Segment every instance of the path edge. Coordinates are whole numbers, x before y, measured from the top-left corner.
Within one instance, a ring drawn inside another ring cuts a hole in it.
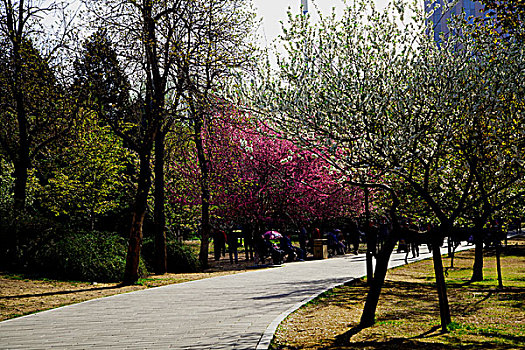
[[[348,284],[352,282],[357,279],[364,277],[364,276],[351,278],[340,283],[336,283],[330,286],[318,293],[312,295],[298,302],[275,318],[266,329],[262,335],[255,349],[258,350],[268,350],[271,343],[274,337],[276,331],[281,322],[285,320],[289,315],[297,310],[304,305],[318,297],[322,294],[327,292],[337,287]]]
[[[276,331],[281,322],[292,313],[304,305],[316,298],[320,295],[337,287],[348,284],[355,280],[362,278],[366,276],[364,273],[362,276],[358,276],[347,280],[341,283],[336,283],[328,287],[324,290],[319,293],[312,295],[305,299],[297,303],[274,319],[266,329],[259,340],[255,350],[268,350],[273,339]],[[475,246],[461,245],[462,247],[458,250],[455,251],[457,252],[471,249]],[[413,260],[408,263],[409,264],[428,259],[430,259],[433,257],[428,257],[424,258],[417,258]],[[520,234],[514,234],[508,238],[511,238]],[[399,267],[407,264],[403,263],[395,267]],[[441,255],[443,256],[449,254],[446,252]],[[393,267],[389,267],[390,270]]]

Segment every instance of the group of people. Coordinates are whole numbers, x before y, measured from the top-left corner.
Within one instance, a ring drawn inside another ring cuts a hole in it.
[[[246,258],[249,259],[250,236],[245,234],[242,229],[240,227],[229,230],[228,232],[221,229],[216,229],[213,231],[214,253],[214,260],[219,261],[221,257],[225,257],[227,251],[229,255],[230,263],[238,263],[238,248],[245,245],[246,251]],[[253,250],[252,252],[252,260],[253,258]]]
[[[307,228],[303,227],[296,233],[299,245],[292,244],[292,236],[290,232],[286,232],[275,237],[261,233],[269,231],[258,230],[249,225],[235,227],[228,230],[215,229],[212,236],[214,244],[214,257],[216,261],[229,254],[230,263],[238,263],[238,248],[243,246],[247,260],[253,260],[258,266],[271,260],[275,264],[280,264],[285,261],[301,261],[306,259],[309,254],[313,254],[314,240],[319,239],[325,239],[330,256],[341,254],[346,254],[349,250],[357,255],[362,233],[356,223],[346,226],[342,229],[325,229],[322,234],[320,229],[316,227]]]
[[[225,256],[228,251],[230,263],[238,263],[238,248],[243,245],[247,260],[254,261],[256,265],[262,265],[270,261],[276,265],[286,261],[301,261],[314,254],[314,242],[319,239],[323,239],[328,248],[329,256],[349,253],[358,254],[361,241],[367,243],[367,253],[375,256],[382,248],[384,242],[393,228],[390,222],[385,217],[374,220],[369,220],[366,225],[355,221],[348,221],[339,228],[320,225],[312,225],[308,227],[303,227],[293,234],[298,241],[298,246],[292,244],[292,236],[288,230],[275,237],[271,235],[265,235],[263,228],[252,225],[238,226],[227,231],[220,229],[214,229],[213,234],[215,261]],[[419,256],[419,244],[427,244],[430,251],[431,247],[428,235],[432,230],[432,225],[409,219],[402,219],[400,223],[400,230],[398,239],[397,252],[405,252],[407,256],[411,251],[413,258]],[[499,220],[495,219],[488,224],[483,239],[489,245],[498,240],[501,227]],[[454,236],[449,240],[465,240],[470,244],[474,244],[474,229],[467,228],[454,231]],[[458,242],[449,242],[449,246],[455,247]],[[514,224],[521,230],[521,218],[518,224]]]

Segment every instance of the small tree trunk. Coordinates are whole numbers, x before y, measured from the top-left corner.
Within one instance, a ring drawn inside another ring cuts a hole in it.
[[[28,164],[29,162],[28,157],[22,161],[16,161],[14,164],[14,210],[16,214],[20,213],[24,210],[26,202],[27,183],[28,177]],[[26,157],[26,155],[19,154],[19,157]]]
[[[449,305],[443,268],[440,246],[439,238],[434,238],[432,242],[433,259],[437,290],[438,294],[442,332],[448,332],[447,327],[451,322],[450,308]]]
[[[372,252],[374,248],[371,236],[370,223],[369,199],[369,189],[365,188],[365,215],[366,221],[365,219],[366,230],[365,232],[367,241],[366,262],[367,279],[367,283],[370,287],[372,285],[374,278],[374,272],[372,256],[373,256]]]
[[[165,134],[158,129],[155,140],[155,164],[154,171],[155,175],[154,198],[154,225],[155,247],[155,273],[159,274],[163,274],[167,272],[167,250],[165,224],[165,193],[164,188],[165,184],[164,175],[164,152]]]
[[[480,230],[474,235],[475,249],[475,255],[473,267],[473,271],[471,279],[472,282],[479,281],[483,281],[483,236]]]
[[[14,65],[14,79],[13,83],[14,97],[16,104],[16,115],[18,127],[18,136],[19,142],[16,154],[14,158],[14,208],[16,216],[22,212],[25,207],[26,201],[26,193],[27,187],[28,171],[30,164],[30,152],[29,125],[24,95],[22,88],[24,64],[21,53],[23,49],[21,48],[22,42],[18,36],[13,43]]]
[[[449,252],[450,260],[450,269],[453,269],[454,267],[454,260],[456,247],[452,239],[448,242],[451,242],[453,246]]]
[[[389,260],[394,249],[397,241],[396,235],[390,234],[386,239],[382,249],[377,256],[374,277],[372,283],[369,283],[370,286],[360,322],[360,327],[371,327],[375,322],[375,315],[379,299],[388,269]]]
[[[502,280],[501,261],[500,257],[501,255],[501,242],[498,237],[498,239],[496,243],[496,259],[498,278],[498,287],[500,290],[504,288]]]
[[[123,282],[126,284],[131,284],[136,282],[139,277],[139,268],[140,256],[143,234],[143,223],[147,208],[147,199],[149,190],[151,186],[151,180],[150,155],[151,149],[145,150],[141,150],[140,159],[140,167],[137,191],[132,216],[132,220],[129,239],[127,256]]]
[[[201,207],[201,243],[199,255],[199,260],[202,268],[208,268],[209,240],[211,231],[210,216],[209,210],[210,202],[209,173],[208,164],[205,155],[202,134],[202,124],[204,116],[199,115],[194,122],[194,141],[196,146],[199,166],[201,173]]]

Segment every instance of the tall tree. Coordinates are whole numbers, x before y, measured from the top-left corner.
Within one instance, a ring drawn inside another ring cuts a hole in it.
[[[197,152],[197,157],[201,175],[200,182],[202,208],[201,217],[201,245],[199,255],[199,259],[202,266],[208,266],[208,250],[211,227],[210,222],[210,178],[209,159],[204,151],[203,136],[206,121],[210,119],[214,112],[222,103],[219,97],[220,91],[225,89],[229,80],[236,70],[240,70],[249,66],[253,59],[254,48],[252,40],[254,13],[245,1],[235,0],[212,0],[210,1],[195,1],[198,10],[193,15],[191,19],[187,22],[189,30],[188,40],[191,48],[191,54],[186,56],[186,61],[180,71],[186,80],[187,88],[184,95],[188,108],[188,117],[193,127],[193,134]]]
[[[96,183],[101,195],[97,196],[104,205],[97,204],[98,210],[106,211],[118,204],[107,199],[115,195],[116,188],[124,188],[129,181],[118,181],[124,180],[123,171],[125,167],[132,163],[129,151],[124,148],[122,142],[115,134],[115,130],[122,132],[118,127],[124,121],[132,121],[130,87],[129,82],[106,31],[99,29],[84,41],[79,55],[73,64],[74,72],[74,78],[72,90],[76,102],[80,107],[79,112],[81,116],[79,121],[75,123],[74,134],[70,141],[72,145],[64,153],[71,158],[81,159],[91,151],[83,151],[82,154],[75,155],[76,150],[86,147],[83,142],[91,143],[92,149],[106,155],[103,160],[96,156],[97,152],[91,155],[90,159],[84,159],[84,170],[70,172],[80,177],[81,173],[90,168],[90,164],[94,163],[95,167],[105,171],[90,169],[93,174],[92,178],[82,182],[87,185]],[[74,169],[78,161],[72,161],[67,164]],[[78,177],[70,176],[67,180],[79,180]],[[86,187],[87,193],[93,193],[93,189]],[[91,215],[93,225],[96,216]],[[68,185],[66,181],[58,184]],[[124,201],[118,205],[127,205]]]
[[[143,233],[142,228],[147,209],[147,199],[152,183],[152,173],[151,164],[153,148],[156,152],[155,183],[155,219],[157,250],[161,253],[157,266],[158,272],[165,272],[164,192],[163,167],[164,155],[164,138],[170,126],[172,117],[178,113],[180,98],[183,92],[192,91],[192,96],[197,96],[196,92],[200,90],[202,76],[212,72],[209,67],[216,66],[221,59],[229,59],[225,51],[220,51],[223,56],[213,56],[217,47],[232,49],[234,45],[229,46],[221,42],[221,33],[226,29],[234,31],[245,24],[238,21],[238,2],[234,1],[144,0],[140,1],[128,0],[107,0],[103,1],[86,1],[98,25],[103,25],[108,30],[108,35],[116,45],[115,50],[122,60],[132,82],[132,95],[137,101],[136,119],[131,123],[121,120],[115,129],[137,153],[139,158],[138,184],[134,206],[125,276],[125,282],[134,282],[138,277],[138,264]],[[212,74],[207,76],[214,82],[220,77],[218,69]],[[199,112],[208,109],[199,102]],[[207,92],[217,85],[208,85]]]
[[[2,102],[2,119],[6,127],[0,137],[0,144],[14,165],[14,210],[19,211],[25,208],[28,170],[31,166],[31,161],[43,147],[60,137],[60,125],[67,119],[63,114],[65,108],[60,106],[59,87],[50,63],[56,50],[63,46],[71,33],[65,21],[62,34],[51,34],[42,26],[41,17],[58,11],[64,13],[67,3],[59,1],[49,3],[43,1],[21,0],[17,1],[4,0],[0,1],[0,43],[5,64],[2,73],[3,95]]]

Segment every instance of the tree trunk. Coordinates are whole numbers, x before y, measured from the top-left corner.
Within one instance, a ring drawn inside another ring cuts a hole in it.
[[[7,18],[8,22],[7,25],[11,32],[10,34],[15,36],[11,39],[13,46],[13,56],[14,60],[13,64],[14,72],[13,80],[11,81],[16,105],[15,109],[18,126],[18,148],[14,157],[14,210],[17,215],[25,208],[28,171],[30,160],[29,156],[30,150],[29,138],[28,134],[29,128],[24,93],[22,90],[24,65],[22,58],[23,45],[22,37],[22,33],[17,31],[23,27],[15,28],[16,21],[13,14]],[[20,11],[18,21],[22,21],[22,11]]]
[[[14,163],[14,209],[16,213],[20,213],[25,208],[26,200],[26,194],[28,174],[28,169],[30,165],[28,128],[28,124],[23,95],[19,88],[15,86],[16,113],[17,113],[19,143],[16,157]]]
[[[26,201],[27,184],[28,176],[29,158],[27,152],[20,149],[19,151],[18,160],[14,164],[14,210],[17,215],[23,211],[25,207]],[[21,161],[20,158],[24,158]]]
[[[440,248],[441,244],[439,237],[432,239],[432,249],[437,292],[438,292],[439,304],[441,323],[442,332],[447,333],[447,326],[451,323],[451,319],[450,310],[447,293],[442,260],[441,252]]]
[[[449,238],[449,248],[450,266],[449,268],[452,269],[454,268],[454,261],[456,246],[454,240],[451,238]]]
[[[145,150],[141,150],[140,159],[140,166],[138,183],[136,196],[132,214],[132,220],[129,239],[125,271],[123,280],[124,284],[133,284],[139,279],[139,268],[140,256],[143,234],[143,223],[147,208],[147,199],[151,184],[151,170],[150,166],[151,148]]]
[[[209,173],[208,164],[205,155],[202,134],[202,124],[204,116],[199,115],[197,120],[194,121],[194,139],[197,151],[198,161],[201,174],[201,207],[201,243],[199,255],[199,260],[202,268],[208,268],[209,240],[211,229],[209,208],[210,204]]]
[[[19,43],[14,42],[15,68],[14,94],[16,105],[16,114],[18,125],[18,130],[19,144],[16,153],[13,157],[14,171],[14,200],[13,204],[15,223],[19,221],[17,218],[22,215],[26,206],[26,199],[28,175],[28,170],[30,166],[30,148],[28,132],[28,123],[25,103],[23,93],[21,90],[22,82],[22,64],[20,56],[20,50]],[[20,244],[19,239],[20,235],[18,226],[6,243],[10,248],[9,250],[14,254],[13,258],[16,259],[17,252]]]
[[[501,261],[500,257],[501,255],[501,242],[498,236],[498,240],[496,242],[496,262],[497,266],[498,282],[498,287],[500,290],[504,288],[502,280]]]
[[[474,260],[473,271],[471,279],[472,282],[478,281],[482,281],[484,277],[483,276],[483,240],[483,236],[481,231],[477,231],[474,237],[475,245],[475,256]]]
[[[167,272],[167,250],[165,224],[165,193],[164,189],[165,185],[164,174],[164,152],[165,134],[158,129],[155,140],[155,164],[154,171],[155,175],[154,198],[154,224],[155,250],[155,274],[163,274]]]
[[[360,327],[367,327],[372,326],[375,322],[375,315],[379,299],[388,268],[390,257],[395,247],[397,240],[396,235],[390,234],[386,239],[382,249],[377,256],[374,277],[372,283],[369,283],[370,286],[360,322]]]
[[[374,278],[374,272],[372,256],[373,256],[372,251],[374,249],[372,240],[371,235],[370,222],[369,199],[369,189],[365,187],[365,215],[366,221],[365,219],[366,230],[365,232],[367,241],[366,260],[367,282],[368,285],[371,286],[373,282]]]

